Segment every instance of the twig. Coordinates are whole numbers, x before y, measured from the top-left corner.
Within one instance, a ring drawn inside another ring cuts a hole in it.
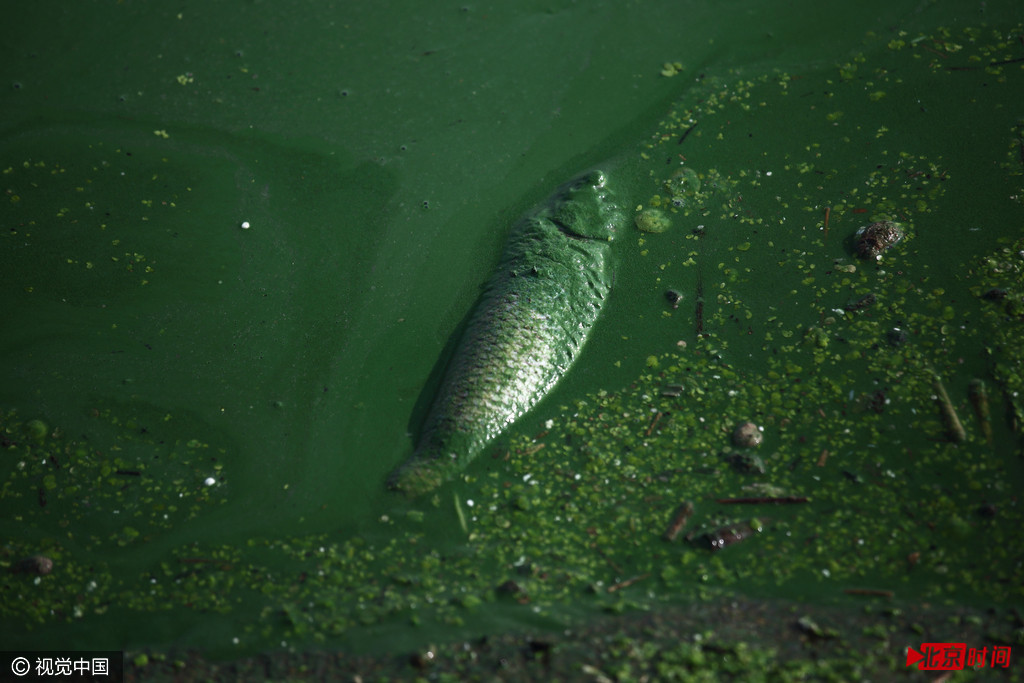
[[[622,581],[608,587],[607,592],[611,593],[630,586],[649,577],[651,573],[644,573],[644,574]]]
[[[669,526],[662,537],[667,541],[674,541],[678,535],[686,525],[694,510],[692,502],[688,501],[679,505],[676,509],[670,522]]]
[[[962,442],[966,440],[966,433],[960,421],[941,381],[936,374],[933,380],[933,388],[936,392],[942,414],[952,440],[958,443]]]
[[[855,588],[843,589],[844,594],[854,595],[873,596],[890,598],[894,597],[894,592],[889,590]]]
[[[688,128],[682,135],[678,140],[677,144],[682,144],[685,140],[696,127],[697,123],[696,122]]]
[[[782,497],[748,497],[715,499],[718,504],[787,504],[806,503],[810,501],[807,497],[795,496],[786,496]]]
[[[657,411],[650,425],[645,434],[645,436],[650,436],[658,422],[664,414],[660,411]]]

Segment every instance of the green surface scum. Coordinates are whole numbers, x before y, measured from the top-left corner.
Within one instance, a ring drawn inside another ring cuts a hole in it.
[[[360,529],[253,538],[244,544],[181,540],[155,565],[115,576],[90,557],[130,550],[205,513],[224,496],[217,443],[160,436],[161,420],[121,417],[120,410],[100,409],[92,416],[118,435],[105,448],[8,411],[4,418],[2,509],[18,523],[3,548],[4,565],[38,552],[53,556],[61,576],[10,575],[5,581],[23,600],[4,600],[0,618],[34,624],[104,612],[111,605],[151,613],[180,609],[235,615],[239,630],[226,650],[378,638],[397,624],[461,626],[482,612],[526,614],[549,625],[568,623],[567,608],[620,613],[738,594],[805,599],[857,609],[866,598],[975,607],[1024,604],[1024,571],[1018,551],[1024,511],[1019,500],[1024,339],[1023,240],[951,245],[955,256],[934,264],[917,250],[936,243],[935,222],[955,219],[960,163],[910,135],[905,149],[888,147],[890,107],[915,108],[900,88],[915,78],[934,85],[976,69],[1000,83],[1021,76],[1006,35],[1021,35],[1020,25],[1010,32],[971,31],[868,40],[885,58],[860,55],[826,74],[708,77],[693,88],[641,149],[643,205],[671,215],[675,230],[644,237],[639,268],[688,281],[701,270],[698,334],[691,305],[662,314],[659,340],[640,356],[617,359],[638,373],[626,388],[600,390],[561,406],[545,403],[544,430],[531,438],[523,427],[431,499],[396,502]],[[856,228],[881,219],[899,222],[907,236],[876,261],[858,260],[851,249]],[[602,673],[628,680],[633,664],[653,658],[637,641],[608,641]],[[660,656],[664,680],[696,671],[710,655],[699,643],[682,643]],[[806,138],[805,145],[774,142],[771,101],[804,102],[785,111]],[[738,643],[719,674],[764,668],[776,653]],[[961,444],[950,440],[932,385],[939,376],[967,433]],[[974,378],[989,382],[991,443],[967,399]],[[731,444],[733,428],[746,419],[764,428],[757,455]],[[687,500],[696,507],[685,531],[674,543],[661,540],[675,509]],[[1000,170],[1019,187],[1021,175],[1019,124]],[[700,541],[703,533],[742,530],[746,538],[714,553]],[[838,679],[858,673],[848,652],[832,673]],[[27,180],[54,167],[27,165],[10,171]],[[898,670],[903,664],[879,651],[872,664]],[[829,671],[793,664],[786,676]],[[826,639],[833,633],[807,621],[804,629]],[[677,252],[660,249],[674,233]],[[19,186],[9,200],[32,192]]]
[[[95,296],[126,284],[148,285],[156,271],[157,261],[131,247],[141,240],[136,231],[144,229],[149,221],[161,219],[174,209],[187,187],[170,188],[173,182],[160,167],[168,159],[143,161],[133,159],[131,150],[119,148],[109,149],[99,142],[86,152],[94,159],[87,168],[69,167],[47,159],[30,158],[2,169],[0,177],[7,198],[10,224],[3,236],[18,246],[13,252],[16,259],[55,258],[74,271],[46,270],[51,281],[25,282],[22,287],[28,293],[67,289],[76,294],[84,290]],[[108,194],[114,184],[124,192],[139,197],[137,210],[124,211],[119,196]],[[53,205],[59,207],[53,214],[47,213]]]
[[[13,600],[7,603],[8,616],[39,623],[82,616],[89,612],[104,613],[117,588],[109,567],[127,560],[144,545],[193,520],[213,505],[224,503],[224,472],[218,459],[224,452],[198,439],[164,438],[173,416],[123,419],[108,408],[91,412],[99,438],[70,438],[59,428],[50,429],[41,419],[23,421],[15,411],[7,410],[0,419],[4,461],[9,469],[0,491],[0,513],[13,522],[0,555],[1,565],[12,570],[27,556],[42,554],[53,559],[58,572],[44,576],[23,575],[16,583],[47,594],[47,600]]]

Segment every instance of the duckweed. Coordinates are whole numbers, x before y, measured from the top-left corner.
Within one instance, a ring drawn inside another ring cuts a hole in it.
[[[564,606],[620,613],[738,593],[777,595],[849,605],[863,601],[848,589],[876,589],[910,602],[997,604],[1024,600],[1024,570],[1015,553],[1024,516],[1018,497],[1022,448],[1024,241],[1007,238],[932,266],[922,247],[961,198],[946,196],[959,168],[929,148],[889,149],[884,108],[900,97],[901,71],[866,59],[840,67],[840,84],[815,74],[709,77],[685,97],[643,145],[646,190],[686,196],[679,205],[655,195],[645,211],[708,228],[706,235],[688,234],[664,257],[666,277],[684,278],[694,265],[703,271],[699,334],[669,328],[674,342],[614,362],[635,371],[632,381],[547,407],[545,431],[534,437],[519,429],[454,484],[429,500],[403,503],[359,531],[252,538],[240,545],[164,536],[225,500],[227,479],[217,436],[181,428],[159,435],[159,417],[100,405],[93,411],[99,433],[114,434],[107,445],[61,433],[58,417],[2,413],[5,467],[0,505],[16,529],[0,553],[3,566],[41,552],[61,569],[43,577],[13,576],[0,616],[35,626],[120,608],[156,614],[183,608],[242,617],[235,645],[242,649],[332,641],[372,624],[461,625],[471,612],[510,602],[532,615],[567,624]],[[809,93],[805,145],[765,146],[754,164],[682,174],[672,159],[681,136],[694,159],[739,142],[734,120],[756,130],[769,102],[797,89]],[[979,375],[991,384],[992,413],[1011,416],[986,428],[965,419],[963,440],[948,440],[931,384],[938,371],[957,413],[970,416],[968,386]],[[907,234],[880,263],[853,265],[855,246],[848,237],[864,222],[898,221]],[[952,78],[943,62],[901,38],[880,42],[919,77]],[[758,467],[731,467],[733,427],[747,418],[763,428]],[[151,566],[114,576],[107,559],[161,537],[174,546]],[[649,654],[627,641],[608,643],[597,672],[623,678]],[[702,666],[710,648],[687,641],[664,652],[661,673],[691,673]],[[749,528],[749,536],[714,553],[697,543],[701,530]],[[692,533],[665,542],[665,522],[683,500],[693,501]],[[737,672],[761,669],[775,653],[727,644]],[[864,163],[837,165],[823,147],[824,140],[849,148],[877,144]],[[807,503],[739,511],[724,498],[805,498]],[[1002,37],[964,42],[990,69]],[[833,633],[806,617],[801,628],[820,638]],[[438,543],[437,529],[460,530],[457,543]],[[860,77],[872,78],[871,93],[886,91],[886,98],[865,96]],[[31,183],[10,197],[20,205],[31,198]],[[953,55],[951,36],[929,39]],[[830,116],[864,107],[870,116]],[[850,309],[871,294],[876,303]],[[31,163],[17,173],[42,173]],[[660,319],[676,326],[680,313]],[[829,86],[828,112],[820,98]]]

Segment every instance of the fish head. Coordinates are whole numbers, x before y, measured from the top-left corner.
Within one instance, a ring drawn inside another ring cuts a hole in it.
[[[614,239],[617,230],[624,222],[624,214],[618,205],[615,196],[607,187],[607,176],[599,170],[593,170],[579,176],[563,186],[554,196],[544,212],[549,220],[557,226],[559,230],[570,237],[610,241]]]

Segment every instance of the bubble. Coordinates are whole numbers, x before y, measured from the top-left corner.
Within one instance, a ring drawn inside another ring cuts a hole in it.
[[[688,167],[684,167],[676,170],[664,183],[664,188],[676,199],[692,196],[700,190],[701,184],[698,174],[694,169]]]

